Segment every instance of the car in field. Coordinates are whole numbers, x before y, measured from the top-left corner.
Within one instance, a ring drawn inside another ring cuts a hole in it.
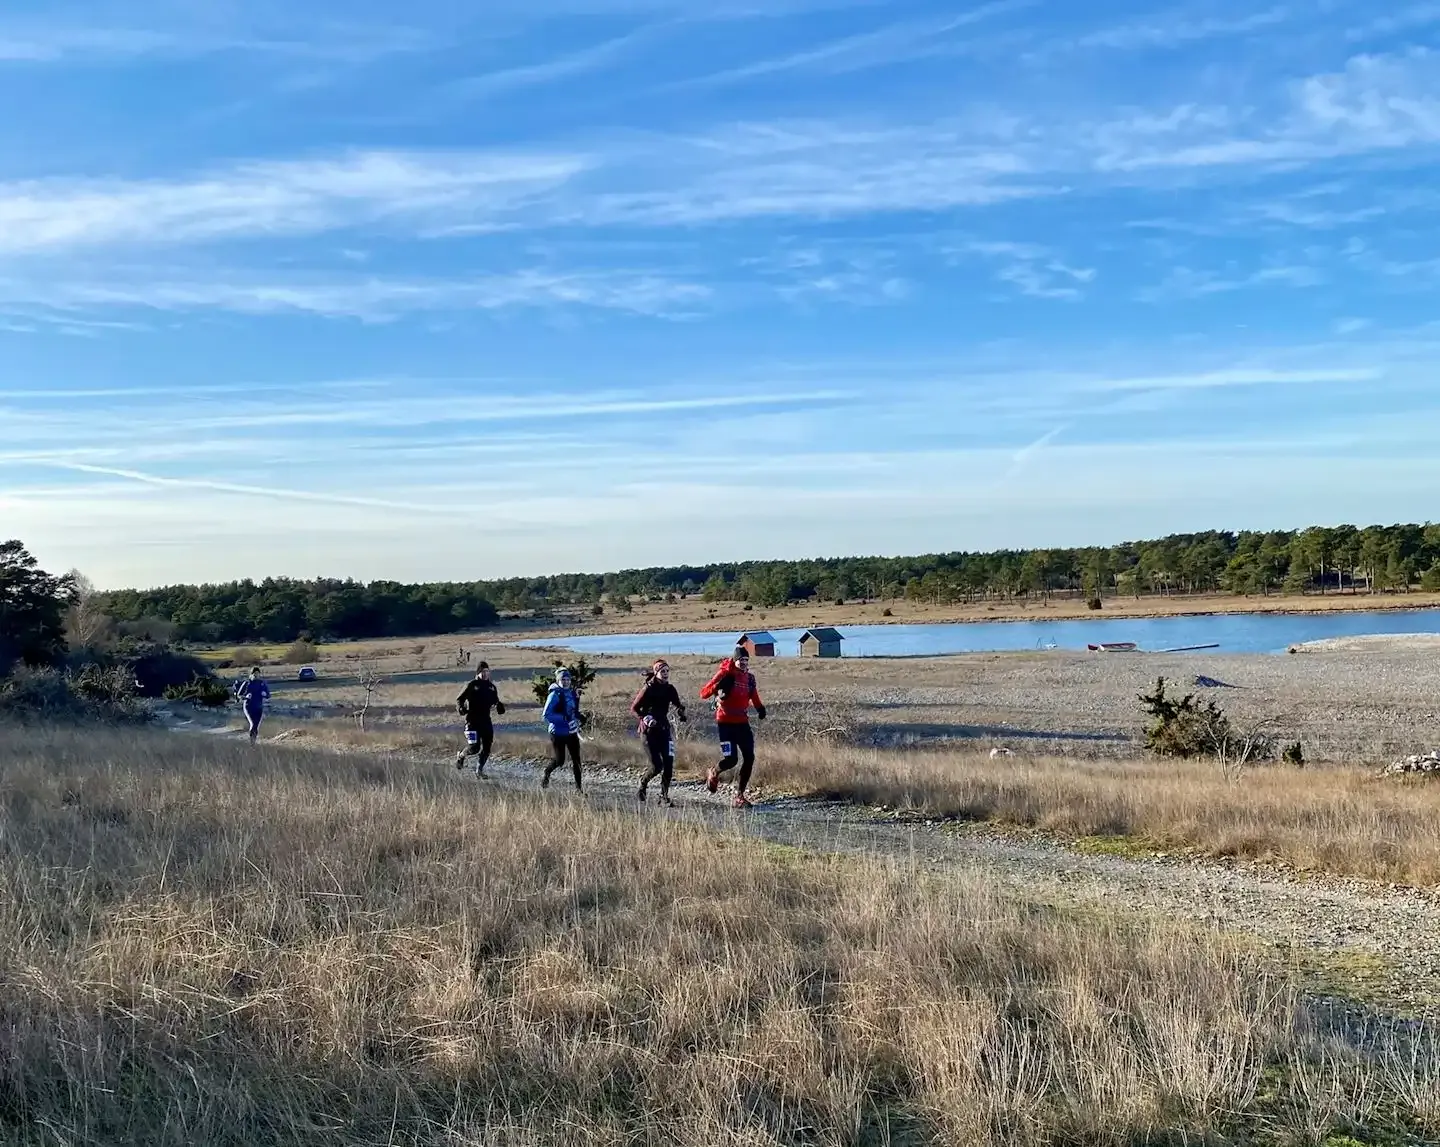
[[[300,669],[297,676],[297,680],[301,682],[310,682],[317,680],[317,674],[314,668],[310,666],[305,666]]]

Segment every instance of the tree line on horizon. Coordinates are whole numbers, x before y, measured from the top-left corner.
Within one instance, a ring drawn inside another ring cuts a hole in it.
[[[1109,597],[1218,593],[1250,595],[1440,590],[1440,525],[1420,525],[1312,527],[1295,531],[1206,531],[1111,546],[945,553],[907,557],[861,557],[670,566],[599,574],[566,574],[457,583],[405,584],[387,581],[267,579],[110,592],[101,596],[105,612],[120,621],[160,620],[173,625],[175,639],[196,642],[287,642],[302,637],[331,640],[442,634],[494,625],[502,613],[544,616],[565,607],[610,605],[627,611],[633,598],[655,601],[698,595],[708,602],[739,601],[772,608],[793,601],[905,600],[945,604],[1082,595],[1093,602]]]

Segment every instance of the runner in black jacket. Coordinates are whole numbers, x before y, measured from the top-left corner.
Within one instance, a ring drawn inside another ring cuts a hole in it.
[[[488,663],[482,660],[477,668],[475,680],[470,681],[457,699],[457,710],[465,717],[467,746],[458,753],[456,759],[456,770],[464,769],[467,758],[478,755],[476,775],[482,777],[493,746],[494,732],[491,711],[503,715],[506,710],[491,679]]]
[[[646,801],[648,785],[657,775],[661,781],[660,802],[668,807],[674,807],[669,795],[675,760],[674,734],[670,721],[670,709],[675,709],[681,722],[687,721],[685,707],[676,690],[669,680],[670,668],[664,660],[658,660],[646,675],[646,682],[632,703],[631,710],[640,720],[640,731],[650,759],[650,770],[641,781],[637,796],[640,802]]]

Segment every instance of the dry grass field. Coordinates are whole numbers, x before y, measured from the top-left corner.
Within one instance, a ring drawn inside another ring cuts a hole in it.
[[[668,821],[598,811],[566,797],[484,796],[404,757],[248,749],[220,738],[0,730],[0,1140],[8,1144],[587,1144],[1332,1144],[1425,1142],[1440,1134],[1440,1067],[1433,1041],[1310,1002],[1249,947],[1144,919],[1066,915],[994,893],[979,873],[940,878],[899,863],[816,857]]]
[[[1041,756],[995,758],[969,750],[874,750],[799,740],[788,743],[761,743],[754,790],[762,797],[785,795],[846,803],[887,815],[1036,830],[1067,841],[1115,838],[1110,846],[1129,852],[1159,851],[1277,864],[1296,870],[1427,888],[1440,887],[1440,783],[1426,778],[1380,778],[1370,770],[1339,765],[1297,770],[1286,766],[1254,767],[1235,777],[1208,761],[1082,759]],[[302,725],[299,743],[364,752],[396,753],[416,761],[444,762],[459,742],[435,733],[383,728],[361,735],[342,723],[324,722]],[[641,751],[635,739],[611,731],[587,737],[585,756],[589,766],[643,772]],[[715,757],[707,727],[679,735],[676,772],[679,782],[699,782]],[[550,752],[541,736],[522,726],[497,741],[497,753],[536,761]]]

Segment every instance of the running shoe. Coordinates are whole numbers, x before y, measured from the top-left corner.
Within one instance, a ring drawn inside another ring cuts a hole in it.
[[[676,806],[673,800],[667,795],[662,794],[660,798],[660,804],[667,808],[675,808]]]
[[[542,774],[541,787],[543,789],[548,789],[551,777],[551,770],[547,770]]]
[[[719,773],[717,769],[712,768],[707,772],[706,782],[706,786],[709,792],[713,794],[718,791],[719,781]]]
[[[466,758],[466,754],[463,752],[458,753],[456,759],[456,771],[463,770]]]
[[[738,809],[748,809],[753,807],[753,804],[745,793],[740,793],[735,796],[731,806]]]
[[[647,800],[647,791],[646,787],[642,785],[638,790],[637,795],[637,801],[644,804]]]

